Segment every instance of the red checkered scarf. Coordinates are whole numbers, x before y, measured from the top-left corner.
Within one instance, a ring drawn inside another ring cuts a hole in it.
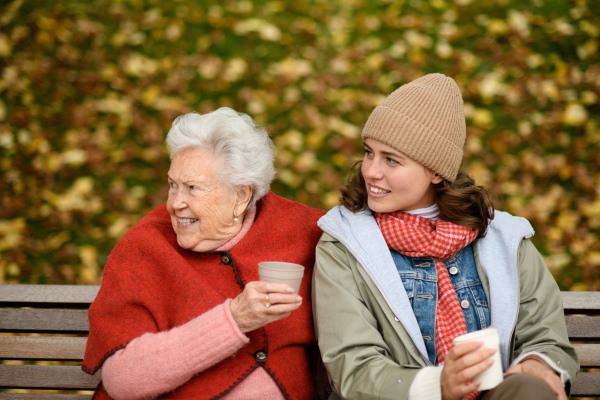
[[[393,249],[404,255],[411,257],[433,257],[438,275],[438,295],[435,327],[436,353],[439,365],[443,363],[446,354],[453,346],[452,340],[456,337],[467,332],[466,322],[460,305],[445,265],[442,260],[452,257],[461,249],[468,245],[477,237],[478,231],[439,219],[436,221],[399,211],[392,213],[375,213],[375,218],[389,248]]]

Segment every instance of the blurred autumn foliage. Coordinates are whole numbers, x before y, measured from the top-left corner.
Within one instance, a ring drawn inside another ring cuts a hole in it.
[[[468,131],[464,168],[495,195],[498,208],[530,219],[538,234],[533,238],[563,290],[600,290],[600,158],[599,59],[600,9],[597,0],[408,0],[404,1],[332,0],[295,1],[169,0],[98,0],[92,1],[0,0],[0,282],[63,283],[100,283],[102,268],[114,244],[141,216],[166,200],[166,173],[170,164],[162,141],[175,116],[192,111],[207,112],[224,105],[249,114],[268,129],[276,144],[278,176],[272,190],[282,195],[326,210],[336,204],[349,163],[361,154],[360,132],[371,110],[400,85],[427,73],[441,72],[454,78],[463,91]]]

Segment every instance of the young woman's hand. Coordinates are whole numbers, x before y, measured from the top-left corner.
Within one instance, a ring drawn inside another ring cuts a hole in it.
[[[556,395],[557,400],[567,400],[567,398],[563,383],[559,376],[552,370],[540,361],[531,358],[511,367],[506,371],[505,375],[516,373],[531,375],[539,378],[545,381]]]
[[[477,390],[481,382],[473,382],[473,378],[488,368],[494,363],[490,357],[497,351],[494,349],[486,349],[479,351],[484,343],[478,342],[469,342],[454,346],[448,353],[445,358],[440,380],[442,396],[442,400],[459,400],[469,393]]]
[[[230,305],[233,316],[239,327],[242,332],[247,332],[255,330],[275,321],[282,319],[288,316],[302,304],[302,297],[294,293],[292,287],[286,284],[257,281],[246,283],[245,290],[231,301]]]

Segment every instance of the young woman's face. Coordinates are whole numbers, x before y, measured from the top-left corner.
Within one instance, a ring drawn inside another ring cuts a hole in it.
[[[368,207],[375,212],[389,213],[401,210],[406,211],[429,207],[434,204],[434,190],[433,185],[442,181],[442,177],[391,147],[375,139],[367,138],[364,143],[365,153],[361,169],[362,174],[365,180],[368,197]]]

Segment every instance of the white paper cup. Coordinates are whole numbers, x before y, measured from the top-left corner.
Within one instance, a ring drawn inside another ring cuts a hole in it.
[[[492,348],[497,350],[491,358],[493,359],[494,363],[487,369],[475,377],[472,381],[479,381],[481,384],[478,389],[480,391],[492,389],[503,381],[503,377],[502,364],[500,356],[498,332],[496,328],[491,327],[489,328],[472,332],[456,337],[453,341],[455,345],[474,341],[481,342],[484,344],[481,350],[485,349]]]
[[[299,293],[300,287],[304,272],[304,266],[297,264],[285,262],[269,261],[271,262],[260,262],[258,265],[259,280],[263,281],[288,284],[293,288],[295,293]]]

